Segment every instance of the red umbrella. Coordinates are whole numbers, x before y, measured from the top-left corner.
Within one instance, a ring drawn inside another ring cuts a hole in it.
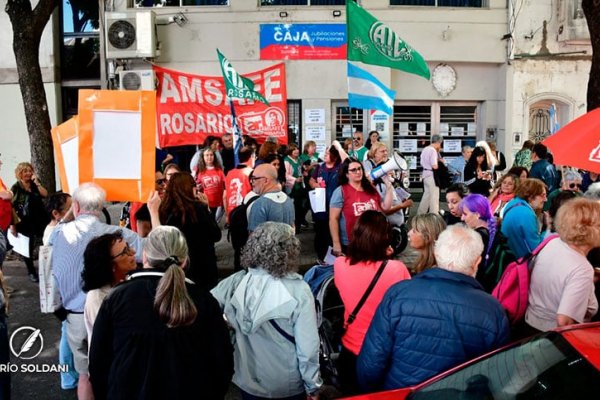
[[[554,164],[574,167],[593,172],[600,173],[600,108],[587,113],[571,122],[558,131],[553,135],[545,139],[542,143],[546,145],[551,151],[554,157]]]

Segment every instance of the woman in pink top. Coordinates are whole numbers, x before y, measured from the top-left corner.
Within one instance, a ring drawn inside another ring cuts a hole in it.
[[[391,229],[384,214],[374,210],[367,210],[359,217],[353,229],[353,235],[348,247],[347,255],[336,259],[334,266],[334,281],[345,307],[344,319],[347,320],[349,315],[353,311],[370,284],[383,261],[388,259],[393,255],[393,250],[390,244],[392,236]],[[379,304],[388,288],[397,282],[406,279],[410,279],[410,275],[406,267],[401,261],[389,260],[377,283],[359,311],[353,323],[349,325],[342,339],[343,344],[338,363],[338,370],[343,393],[347,395],[358,393],[355,368],[356,364],[356,359],[372,319]]]
[[[500,178],[494,187],[490,196],[489,199],[493,215],[498,218],[500,217],[502,209],[506,206],[507,203],[515,197],[515,193],[518,187],[519,179],[517,176],[510,174],[506,174]]]

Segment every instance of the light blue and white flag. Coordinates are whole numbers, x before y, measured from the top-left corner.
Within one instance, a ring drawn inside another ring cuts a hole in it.
[[[392,116],[393,110],[394,100],[396,92],[388,88],[370,73],[347,61],[348,95],[348,101],[350,107],[362,109],[379,110]]]

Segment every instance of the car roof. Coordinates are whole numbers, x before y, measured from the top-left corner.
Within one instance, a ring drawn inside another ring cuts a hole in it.
[[[597,369],[600,370],[600,322],[593,323],[573,325],[566,327],[555,330],[560,333],[567,341]]]

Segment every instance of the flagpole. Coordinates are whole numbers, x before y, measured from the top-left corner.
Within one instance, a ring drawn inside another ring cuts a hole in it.
[[[241,132],[237,124],[237,120],[235,112],[234,103],[231,98],[227,97],[230,106],[230,110],[232,117],[232,127],[234,139],[234,164],[236,168],[239,163],[239,152],[242,146],[242,141]]]

